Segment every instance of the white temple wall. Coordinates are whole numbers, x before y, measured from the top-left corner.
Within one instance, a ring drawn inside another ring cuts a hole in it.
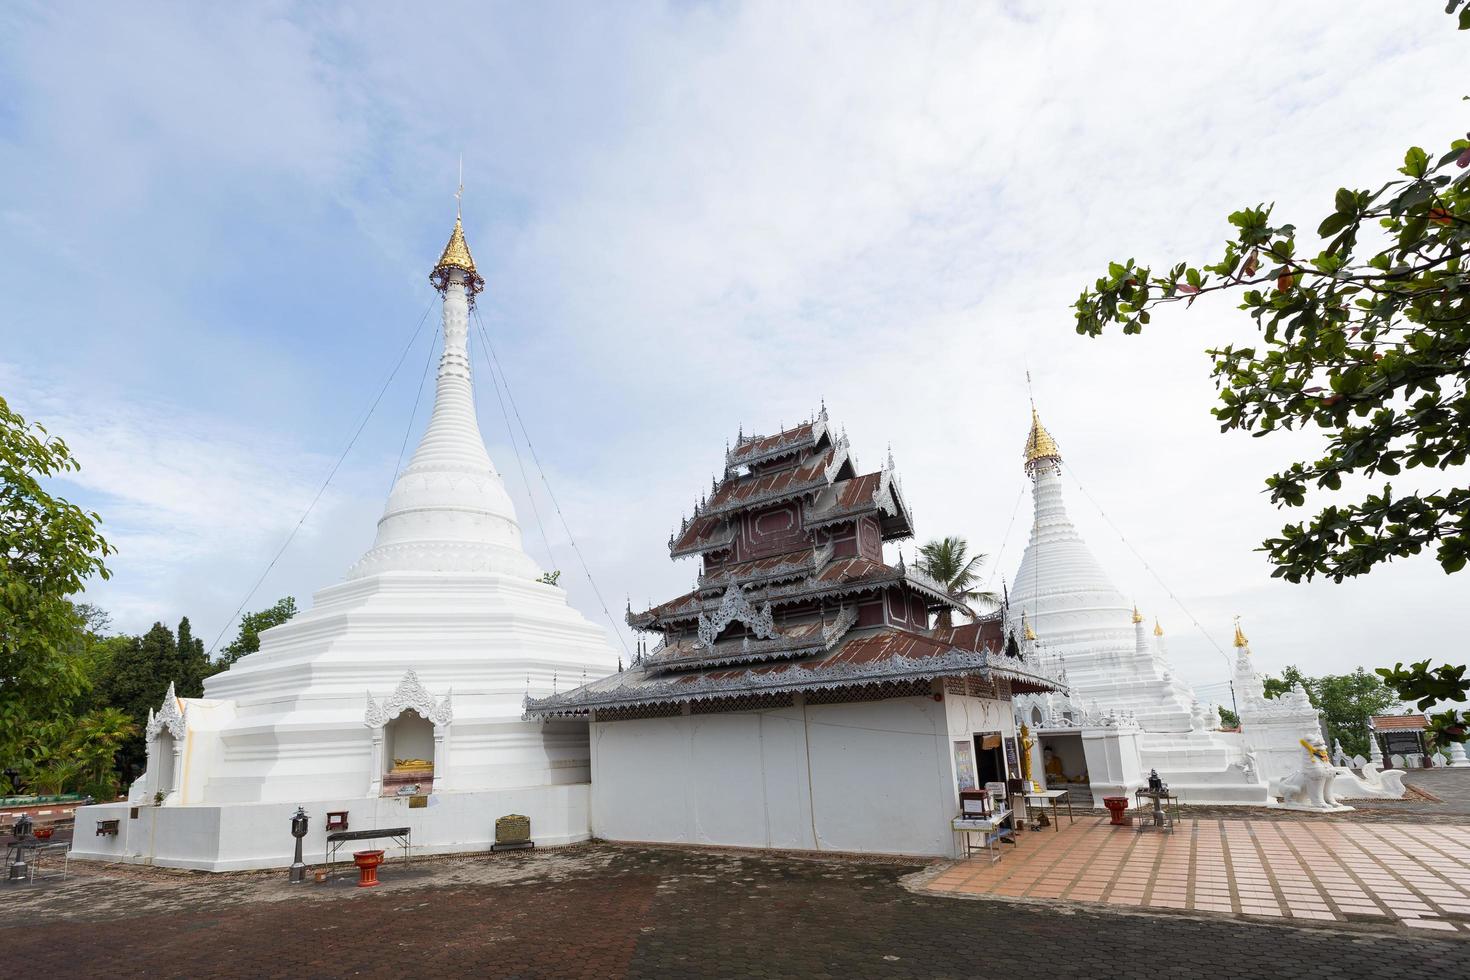
[[[1141,731],[1110,728],[1098,728],[1081,730],[1090,786],[1093,794],[1094,807],[1101,807],[1103,798],[1110,796],[1125,796],[1131,798],[1134,790],[1146,784],[1147,771],[1142,768],[1139,741]]]
[[[218,871],[287,867],[292,861],[294,846],[289,823],[297,805],[285,803],[137,807],[138,817],[130,817],[131,806],[118,802],[77,808],[72,858]],[[488,850],[494,839],[494,820],[513,812],[530,817],[532,837],[542,847],[587,840],[589,787],[585,783],[564,786],[541,786],[486,792],[432,794],[427,808],[410,809],[406,799],[358,797],[317,801],[304,805],[311,820],[303,854],[308,865],[322,862],[325,852],[325,812],[347,810],[350,830],[409,826],[412,831],[412,855]],[[401,854],[386,840],[354,843],[341,849],[340,860],[350,863],[351,849],[384,848],[391,862]],[[97,822],[110,819],[119,820],[118,836],[96,836]]]
[[[609,840],[868,852],[949,855],[954,847],[949,821],[958,808],[949,743],[949,705],[925,697],[735,712],[592,723],[592,834]],[[1003,721],[1009,708],[995,711]]]

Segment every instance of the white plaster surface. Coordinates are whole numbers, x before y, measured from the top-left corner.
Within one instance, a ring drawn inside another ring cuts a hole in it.
[[[163,791],[164,805],[137,819],[122,845],[159,862],[209,868],[256,866],[285,855],[271,840],[296,804],[317,803],[313,810],[394,808],[400,801],[378,799],[392,755],[433,755],[437,822],[418,809],[427,848],[488,842],[495,818],[516,811],[533,817],[533,834],[563,841],[586,836],[585,796],[590,766],[585,722],[524,722],[521,702],[614,670],[617,662],[605,633],[568,605],[564,590],[539,580],[541,571],[525,552],[510,499],[487,453],[476,423],[467,339],[468,309],[462,274],[454,269],[443,303],[443,339],[434,410],[421,442],[390,492],[374,545],[348,572],[346,580],[317,591],[310,609],[261,635],[261,649],[206,681],[203,699],[167,699],[150,727],[149,770],[129,792],[133,803],[150,803]],[[422,715],[432,726],[395,746],[389,725],[405,711]],[[104,838],[94,844],[81,828],[97,818],[79,809],[79,835],[90,849],[111,847]],[[151,842],[138,844],[143,824]],[[531,806],[546,815],[539,827]]]
[[[1008,703],[947,694],[943,699],[904,698],[836,704],[796,705],[788,708],[592,723],[592,831],[595,837],[623,841],[684,843],[877,853],[953,855],[956,841],[948,823],[959,810],[951,741],[985,731],[1015,734]]]
[[[289,824],[297,805],[290,803],[166,806],[138,806],[138,817],[131,817],[129,804],[115,803],[78,808],[71,858],[221,871],[289,866],[295,847]],[[445,853],[488,849],[494,839],[494,820],[512,812],[530,817],[532,837],[541,846],[571,843],[588,838],[588,785],[583,783],[558,786],[535,786],[487,792],[433,794],[424,808],[410,809],[406,798],[349,798],[322,800],[304,804],[311,823],[302,849],[308,865],[324,860],[326,812],[347,810],[350,830],[409,826],[412,831],[411,854]],[[350,862],[351,851],[372,848],[394,848],[387,839],[344,844],[339,857]],[[97,820],[119,819],[118,836],[96,836]]]

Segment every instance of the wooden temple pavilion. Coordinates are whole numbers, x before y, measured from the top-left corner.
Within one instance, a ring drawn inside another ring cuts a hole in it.
[[[526,701],[530,718],[584,718],[591,724],[592,834],[605,839],[948,855],[955,848],[948,821],[958,812],[958,791],[973,783],[1020,776],[1011,696],[1059,689],[1059,682],[1026,656],[1032,643],[1003,610],[979,616],[935,581],[903,562],[886,563],[882,546],[911,537],[914,525],[890,454],[879,471],[860,474],[845,435],[833,431],[824,408],[814,419],[770,436],[741,436],[725,456],[724,475],[669,539],[671,557],[700,557],[701,571],[694,590],[645,611],[627,614],[630,626],[660,639],[627,668],[563,693]],[[963,626],[935,629],[929,625],[943,609],[972,619]]]

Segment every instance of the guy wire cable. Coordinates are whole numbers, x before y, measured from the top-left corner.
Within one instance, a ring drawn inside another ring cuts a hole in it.
[[[420,333],[435,300],[431,297],[410,339],[399,356],[387,378],[383,383],[341,454],[337,458],[317,492],[270,561],[245,596],[235,611],[222,627],[206,654],[207,658],[211,656],[227,630],[233,623],[285,551],[322,496],[374,413],[384,394],[401,367],[407,355]]]
[[[1081,483],[1072,466],[1063,461],[1062,465],[1066,468],[1079,490],[1089,501],[1119,538],[1150,575],[1185,614],[1199,631],[1226,661],[1227,669],[1233,669],[1233,663],[1220,645],[1177,596],[1163,581],[1148,562],[1141,555]]]
[[[549,498],[568,537],[569,542],[602,609],[625,652],[632,656],[626,640],[609,610],[604,598],[593,577],[587,562],[555,497],[515,401],[503,368],[490,341],[477,309],[474,315],[483,343],[494,367],[499,369],[501,382],[510,405]]]
[[[432,336],[427,350],[425,363],[418,388],[405,431],[388,489],[390,495],[393,487],[396,483],[406,450],[406,445],[410,437],[416,417],[417,408],[420,403],[428,372],[433,362],[433,355],[437,347]]]

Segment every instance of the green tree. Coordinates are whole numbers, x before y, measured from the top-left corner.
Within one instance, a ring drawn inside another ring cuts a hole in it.
[[[1340,744],[1349,756],[1370,754],[1367,736],[1368,721],[1371,716],[1396,711],[1402,700],[1376,675],[1359,668],[1350,674],[1325,676],[1316,679],[1312,689],[1314,703],[1323,714],[1329,736]]]
[[[87,714],[76,721],[68,748],[70,753],[80,764],[80,790],[100,800],[115,799],[119,790],[120,754],[128,742],[140,735],[141,729],[121,710],[109,707]]]
[[[1298,682],[1310,693],[1311,679],[1302,674],[1298,668],[1293,665],[1289,665],[1283,670],[1281,678],[1265,677],[1263,684],[1265,698],[1276,698],[1290,691]]]
[[[1371,716],[1395,710],[1401,700],[1379,677],[1360,668],[1349,674],[1306,677],[1294,666],[1287,666],[1280,678],[1265,678],[1265,696],[1275,698],[1290,690],[1294,684],[1301,683],[1314,707],[1321,713],[1329,738],[1342,746],[1347,755],[1370,755],[1367,735],[1368,721]]]
[[[211,673],[210,664],[202,639],[194,637],[189,619],[185,616],[181,618],[177,630],[176,648],[179,661],[179,674],[176,679],[178,695],[182,697],[201,697],[203,693],[203,679]]]
[[[244,656],[258,651],[260,646],[259,634],[269,628],[282,624],[294,617],[297,611],[294,597],[286,596],[268,609],[246,614],[242,617],[237,637],[222,649],[213,666],[216,671],[225,669]]]
[[[70,600],[91,576],[108,577],[104,559],[113,551],[97,529],[101,518],[50,492],[45,483],[80,469],[65,443],[38,425],[28,423],[0,397],[0,760],[14,757],[29,726],[61,716],[86,687],[84,664],[74,655],[78,636],[86,622]]]
[[[1290,524],[1263,544],[1277,575],[1296,583],[1320,574],[1339,581],[1432,546],[1445,573],[1459,571],[1470,558],[1470,488],[1448,471],[1463,467],[1470,455],[1470,273],[1465,262],[1470,243],[1470,140],[1458,139],[1436,156],[1412,146],[1398,174],[1376,190],[1338,189],[1331,212],[1316,226],[1317,246],[1291,224],[1276,222],[1271,205],[1246,208],[1229,216],[1235,232],[1215,264],[1174,263],[1162,274],[1129,260],[1115,263],[1075,303],[1077,332],[1096,337],[1112,324],[1136,335],[1162,305],[1184,301],[1188,306],[1209,293],[1233,293],[1258,325],[1260,344],[1210,349],[1220,400],[1213,412],[1223,431],[1250,431],[1257,436],[1314,425],[1328,436],[1324,455],[1295,463],[1265,480],[1273,504],[1303,507],[1310,489],[1340,494],[1345,476],[1394,477],[1404,469],[1439,469],[1449,486],[1420,493],[1396,493],[1391,483],[1367,490],[1361,500],[1327,504],[1308,522]],[[1458,12],[1460,29],[1470,28],[1470,5]],[[1465,0],[1451,0],[1450,13]]]
[[[967,557],[968,543],[963,537],[950,536],[929,541],[920,547],[917,565],[920,571],[942,584],[949,595],[960,602],[990,604],[996,601],[995,593],[976,588],[979,572],[987,556],[982,553]],[[952,626],[952,611],[946,607],[938,613],[936,625],[942,628]]]
[[[157,621],[144,636],[129,637],[114,652],[104,674],[99,680],[95,693],[97,702],[120,711],[141,731],[149,712],[160,708],[170,682],[177,684],[183,666],[174,633]],[[141,773],[146,761],[146,748],[140,735],[136,732],[123,743],[118,755],[124,778],[131,780]]]

